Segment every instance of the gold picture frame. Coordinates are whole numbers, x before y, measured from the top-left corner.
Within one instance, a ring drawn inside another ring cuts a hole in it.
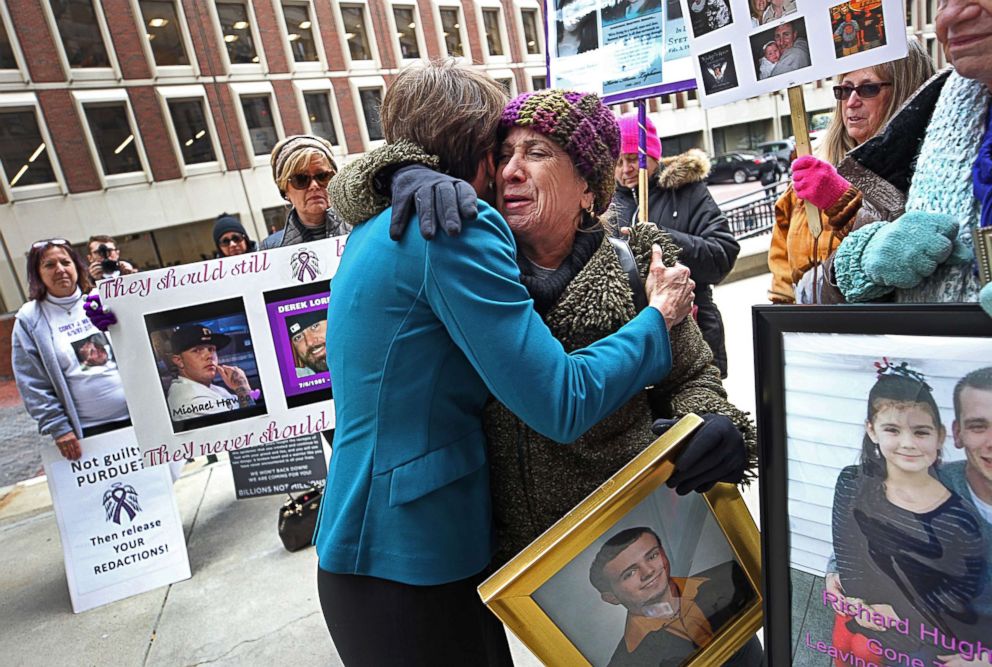
[[[594,666],[590,660],[569,636],[569,631],[581,642],[583,632],[561,627],[535,597],[547,595],[540,590],[568,566],[572,569],[571,579],[577,582],[578,565],[588,558],[589,550],[642,503],[671,494],[673,498],[702,499],[729,547],[729,553],[744,572],[751,597],[745,607],[719,628],[714,628],[712,639],[690,656],[684,665],[696,666],[721,664],[735,653],[762,625],[762,596],[760,586],[760,537],[756,526],[736,487],[730,484],[719,484],[704,494],[677,496],[663,484],[675,470],[673,460],[680,447],[704,421],[691,413],[682,419],[481,585],[478,590],[483,602],[496,614],[512,633],[546,665]],[[577,591],[592,600],[600,595],[586,579],[589,592]],[[609,604],[590,608],[591,616]],[[681,530],[672,525],[668,530]]]

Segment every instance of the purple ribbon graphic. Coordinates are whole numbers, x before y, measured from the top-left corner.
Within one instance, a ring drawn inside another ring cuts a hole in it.
[[[296,256],[299,263],[299,267],[297,270],[296,279],[301,282],[305,282],[304,273],[309,274],[309,280],[312,280],[316,278],[318,274],[316,268],[311,265],[311,255],[306,251],[300,251]]]
[[[137,493],[133,486],[115,483],[112,487],[106,490],[103,496],[103,504],[106,511],[107,520],[120,525],[122,511],[127,513],[129,520],[133,520],[140,509]]]

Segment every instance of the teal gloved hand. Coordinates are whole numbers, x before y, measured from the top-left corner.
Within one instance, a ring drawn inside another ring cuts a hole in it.
[[[946,214],[910,211],[882,227],[865,246],[862,257],[863,270],[869,279],[876,284],[904,289],[913,288],[930,275],[950,256],[959,228],[956,218]]]
[[[975,254],[973,249],[970,244],[966,244],[959,235],[954,241],[952,251],[944,263],[955,266],[961,266],[973,264],[975,260]]]
[[[979,303],[985,312],[992,318],[992,281],[983,287],[979,293]]]

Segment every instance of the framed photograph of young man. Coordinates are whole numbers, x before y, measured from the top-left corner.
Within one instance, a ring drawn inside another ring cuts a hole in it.
[[[691,414],[635,458],[478,588],[483,601],[534,654],[547,665],[586,665],[597,667],[636,665],[668,666],[724,664],[751,640],[760,652],[753,635],[762,624],[761,595],[759,588],[759,537],[754,523],[736,487],[721,483],[706,493],[680,496],[663,484],[675,469],[672,460],[685,440],[703,421]]]
[[[992,321],[976,304],[888,305],[794,307],[760,306],[754,308],[759,440],[762,444],[760,477],[764,587],[767,594],[766,648],[770,664],[837,665],[992,665],[992,337]]]

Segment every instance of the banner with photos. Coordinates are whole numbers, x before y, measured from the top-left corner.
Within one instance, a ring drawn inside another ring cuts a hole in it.
[[[690,51],[703,107],[713,107],[872,66],[904,57],[907,53],[904,7],[899,0],[811,0],[681,0],[682,10],[688,17]]]
[[[128,359],[121,367],[121,376],[146,465],[153,465],[319,433],[334,427],[333,404],[325,350],[326,312],[330,280],[336,270],[346,237],[337,238],[123,276],[102,282],[97,288],[103,301],[117,315],[118,323],[111,328],[119,358]]]
[[[189,578],[190,569],[182,524],[173,490],[173,480],[168,466],[144,467],[133,428],[125,428],[80,440],[83,455],[77,462],[64,459],[53,445],[43,448],[43,461],[62,543],[67,580],[73,609],[76,613]]]
[[[596,93],[612,104],[695,88],[684,19],[678,0],[547,0],[546,13],[547,18],[549,87]]]

